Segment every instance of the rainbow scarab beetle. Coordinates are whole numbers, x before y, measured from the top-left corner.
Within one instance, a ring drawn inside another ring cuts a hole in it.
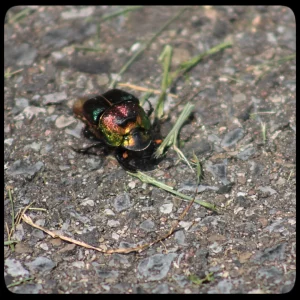
[[[153,153],[161,141],[157,135],[155,140],[153,137],[153,129],[149,117],[153,110],[152,108],[146,113],[135,96],[119,89],[112,89],[105,93],[91,98],[80,98],[74,103],[73,110],[75,117],[84,122],[86,126],[83,131],[84,136],[99,142],[84,149],[73,149],[78,152],[84,152],[93,147],[101,147],[106,153],[113,152],[117,160],[124,169],[135,172],[139,169],[145,170],[150,169],[157,162],[153,156]]]

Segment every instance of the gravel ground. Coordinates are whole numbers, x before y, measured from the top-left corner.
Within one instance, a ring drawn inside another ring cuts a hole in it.
[[[289,8],[282,6],[191,7],[166,29],[120,78],[121,82],[160,90],[163,70],[158,58],[166,43],[173,47],[172,71],[181,63],[225,41],[231,41],[233,46],[206,58],[176,83],[172,90],[179,98],[169,96],[165,109],[168,118],[161,128],[164,137],[176,121],[189,96],[198,91],[192,102],[195,106],[193,116],[181,130],[181,150],[189,158],[195,153],[202,163],[204,173],[197,198],[222,207],[222,213],[217,214],[197,204],[193,205],[175,233],[169,238],[138,253],[120,254],[105,254],[54,238],[46,233],[23,222],[17,225],[11,239],[17,241],[14,247],[4,246],[4,277],[9,290],[15,293],[285,293],[293,289],[296,272],[295,254],[296,250],[296,141],[295,16]],[[110,82],[134,53],[161,28],[168,19],[177,14],[181,7],[144,7],[100,22],[101,17],[124,8],[107,6],[87,7],[40,6],[28,7],[16,6],[7,11],[5,27],[4,148],[5,189],[4,194],[4,222],[12,229],[12,208],[8,190],[12,191],[15,213],[33,202],[32,207],[45,210],[28,209],[27,214],[35,224],[105,250],[151,242],[168,231],[189,203],[158,188],[144,183],[126,173],[112,157],[77,154],[69,146],[80,147],[90,143],[80,136],[82,125],[72,115],[71,106],[79,95],[105,93]],[[188,195],[192,195],[196,187],[196,176],[171,148],[156,169],[146,173]],[[145,93],[129,88],[122,88],[141,98]],[[4,240],[9,239],[5,225]],[[200,282],[210,273],[209,281]]]

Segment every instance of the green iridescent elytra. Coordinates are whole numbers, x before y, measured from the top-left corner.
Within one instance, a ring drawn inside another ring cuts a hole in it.
[[[139,104],[139,100],[134,96],[128,93],[118,89],[113,89],[101,95],[89,99],[83,98],[77,100],[73,107],[73,111],[76,117],[80,119],[86,124],[89,131],[98,139],[104,139],[107,144],[114,147],[122,147],[129,150],[136,151],[141,151],[147,148],[150,144],[152,140],[151,129],[151,124],[147,115],[143,109]]]

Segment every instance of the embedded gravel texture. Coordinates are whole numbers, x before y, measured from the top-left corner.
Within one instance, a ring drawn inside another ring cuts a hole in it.
[[[296,272],[295,254],[296,250],[296,97],[295,55],[296,47],[295,18],[293,12],[285,6],[195,7],[188,9],[158,37],[121,77],[119,81],[160,90],[163,70],[158,58],[166,43],[173,47],[172,71],[181,63],[225,41],[231,41],[233,46],[204,59],[173,86],[171,92],[179,95],[177,99],[169,96],[165,109],[167,119],[161,129],[164,137],[173,126],[186,102],[198,91],[191,101],[195,106],[192,118],[182,128],[180,136],[182,152],[191,160],[194,152],[202,163],[204,175],[199,187],[197,198],[216,204],[223,212],[216,214],[197,204],[193,205],[175,233],[169,238],[138,253],[108,255],[51,237],[46,233],[23,222],[17,226],[11,239],[17,241],[14,247],[4,246],[4,274],[6,284],[13,293],[275,293],[286,293],[294,287]],[[126,173],[112,157],[77,154],[69,146],[80,147],[91,143],[80,135],[82,124],[72,116],[72,104],[79,95],[106,93],[110,82],[139,47],[153,36],[167,20],[176,14],[182,7],[144,7],[100,22],[102,16],[125,8],[114,6],[49,6],[15,6],[7,12],[5,24],[4,149],[5,196],[4,201],[4,220],[11,229],[11,204],[7,189],[11,188],[15,213],[32,202],[33,209],[26,212],[37,225],[105,250],[123,247],[131,247],[153,241],[168,231],[189,203],[160,189],[144,183]],[[176,153],[171,148],[155,170],[146,173],[192,197],[197,186],[195,175],[183,161],[179,161]],[[196,279],[202,279],[209,273],[213,273],[214,280],[200,284]],[[122,88],[141,98],[145,93],[127,88]],[[18,285],[10,285],[26,278],[34,278]],[[4,241],[9,239],[4,226]],[[154,104],[157,97],[151,96],[150,101]]]

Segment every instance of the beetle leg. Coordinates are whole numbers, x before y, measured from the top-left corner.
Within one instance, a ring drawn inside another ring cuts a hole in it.
[[[148,103],[150,107],[149,111],[147,113],[148,118],[152,113],[154,110],[151,103],[147,98],[146,100]]]
[[[98,140],[102,138],[102,136],[98,131],[93,128],[86,125],[83,129],[82,132],[83,136],[88,139],[91,140],[97,141]]]
[[[104,146],[102,142],[97,142],[99,143],[95,143],[88,146],[84,148],[75,148],[71,146],[70,147],[72,150],[78,153],[82,153],[84,154],[88,152],[88,150],[95,147]]]
[[[156,145],[160,145],[162,142],[162,140],[160,139],[155,139],[157,140],[153,140],[153,141]]]

